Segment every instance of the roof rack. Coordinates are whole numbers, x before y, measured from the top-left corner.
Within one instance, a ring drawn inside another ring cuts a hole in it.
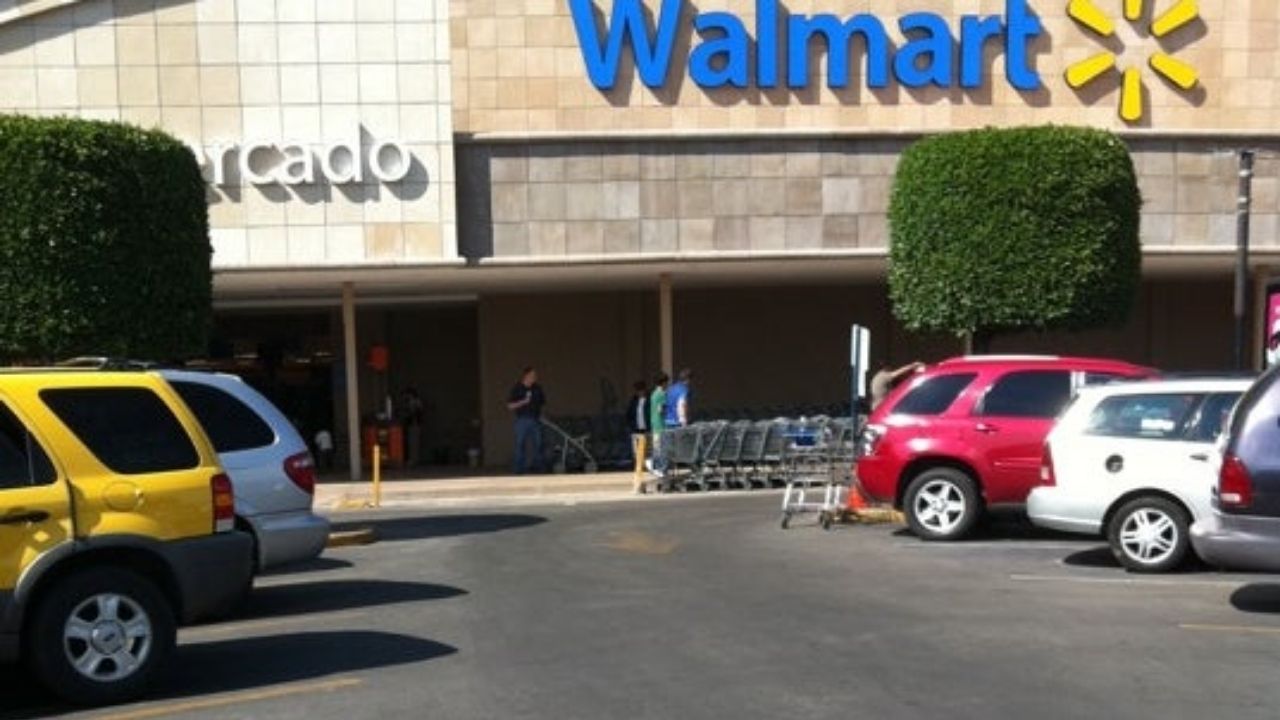
[[[160,364],[154,362],[120,358],[113,358],[105,356],[79,356],[55,364],[56,368],[77,369],[91,369],[113,371],[134,371],[147,370],[159,368]]]

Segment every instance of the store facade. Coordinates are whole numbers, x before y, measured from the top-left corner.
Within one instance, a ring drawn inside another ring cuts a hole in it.
[[[1081,335],[1005,338],[998,349],[1103,353],[1182,370],[1229,363],[1238,150],[1258,149],[1251,234],[1259,283],[1280,249],[1280,10],[1271,3],[1171,0],[919,0],[889,4],[850,0],[615,0],[317,0],[47,1],[0,5],[0,104],[5,110],[111,118],[166,128],[190,144],[207,166],[223,358],[280,357],[283,366],[329,363],[330,420],[340,431],[412,384],[438,412],[438,442],[425,455],[456,463],[473,446],[492,464],[504,463],[510,444],[503,396],[522,365],[540,365],[556,416],[602,416],[624,403],[630,383],[664,366],[694,366],[702,407],[751,411],[838,402],[846,394],[848,325],[872,327],[876,360],[934,359],[957,351],[955,340],[908,334],[894,323],[885,295],[888,199],[898,155],[922,134],[990,125],[1073,123],[1114,129],[1129,141],[1142,187],[1146,282],[1127,327]],[[390,370],[374,373],[366,361],[373,346],[389,348]]]

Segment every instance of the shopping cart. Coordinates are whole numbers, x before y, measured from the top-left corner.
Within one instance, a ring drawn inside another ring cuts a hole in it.
[[[817,514],[819,523],[826,530],[842,515],[852,481],[852,468],[854,444],[853,422],[849,420],[820,417],[812,419],[801,419],[788,427],[785,436],[788,440],[784,457],[785,476],[787,481],[783,499],[780,526],[785,529],[789,527],[793,517],[802,514]]]
[[[588,448],[589,434],[572,434],[559,425],[543,417],[541,422],[544,429],[548,431],[549,441],[544,443],[550,462],[550,466],[555,474],[564,474],[571,468],[580,468],[585,473],[591,474],[598,471],[598,465],[593,455]]]

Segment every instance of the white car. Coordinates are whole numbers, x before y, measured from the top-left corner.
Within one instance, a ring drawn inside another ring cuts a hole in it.
[[[170,370],[160,370],[161,375],[170,383],[202,424],[233,484],[237,525],[254,537],[258,571],[314,558],[324,550],[329,534],[329,522],[312,512],[316,472],[308,446],[287,418],[266,398],[237,376],[217,373]]]
[[[1083,389],[1046,439],[1040,486],[1028,497],[1027,510],[1032,521],[1039,526],[1076,533],[1105,535],[1117,560],[1133,572],[1165,572],[1182,564],[1189,550],[1189,527],[1193,522],[1211,515],[1211,492],[1216,482],[1215,443],[1236,403],[1253,381],[1246,379],[1182,379],[1108,385]]]

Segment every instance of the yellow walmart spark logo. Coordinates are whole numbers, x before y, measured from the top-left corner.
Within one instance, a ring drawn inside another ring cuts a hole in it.
[[[1066,72],[1066,80],[1071,88],[1080,89],[1111,71],[1117,69],[1118,58],[1114,52],[1103,52],[1071,65]],[[1184,91],[1191,90],[1199,81],[1199,74],[1194,67],[1166,53],[1156,52],[1147,59],[1151,69]],[[1164,38],[1197,20],[1199,15],[1197,0],[1178,0],[1175,4],[1152,21],[1149,32],[1156,38]],[[1143,95],[1142,74],[1139,67],[1130,67],[1122,69],[1120,115],[1128,123],[1138,122],[1143,116]],[[1091,0],[1069,0],[1068,15],[1079,24],[1104,38],[1115,37],[1116,23]],[[1124,0],[1124,15],[1127,20],[1134,22],[1142,19],[1145,0]]]

